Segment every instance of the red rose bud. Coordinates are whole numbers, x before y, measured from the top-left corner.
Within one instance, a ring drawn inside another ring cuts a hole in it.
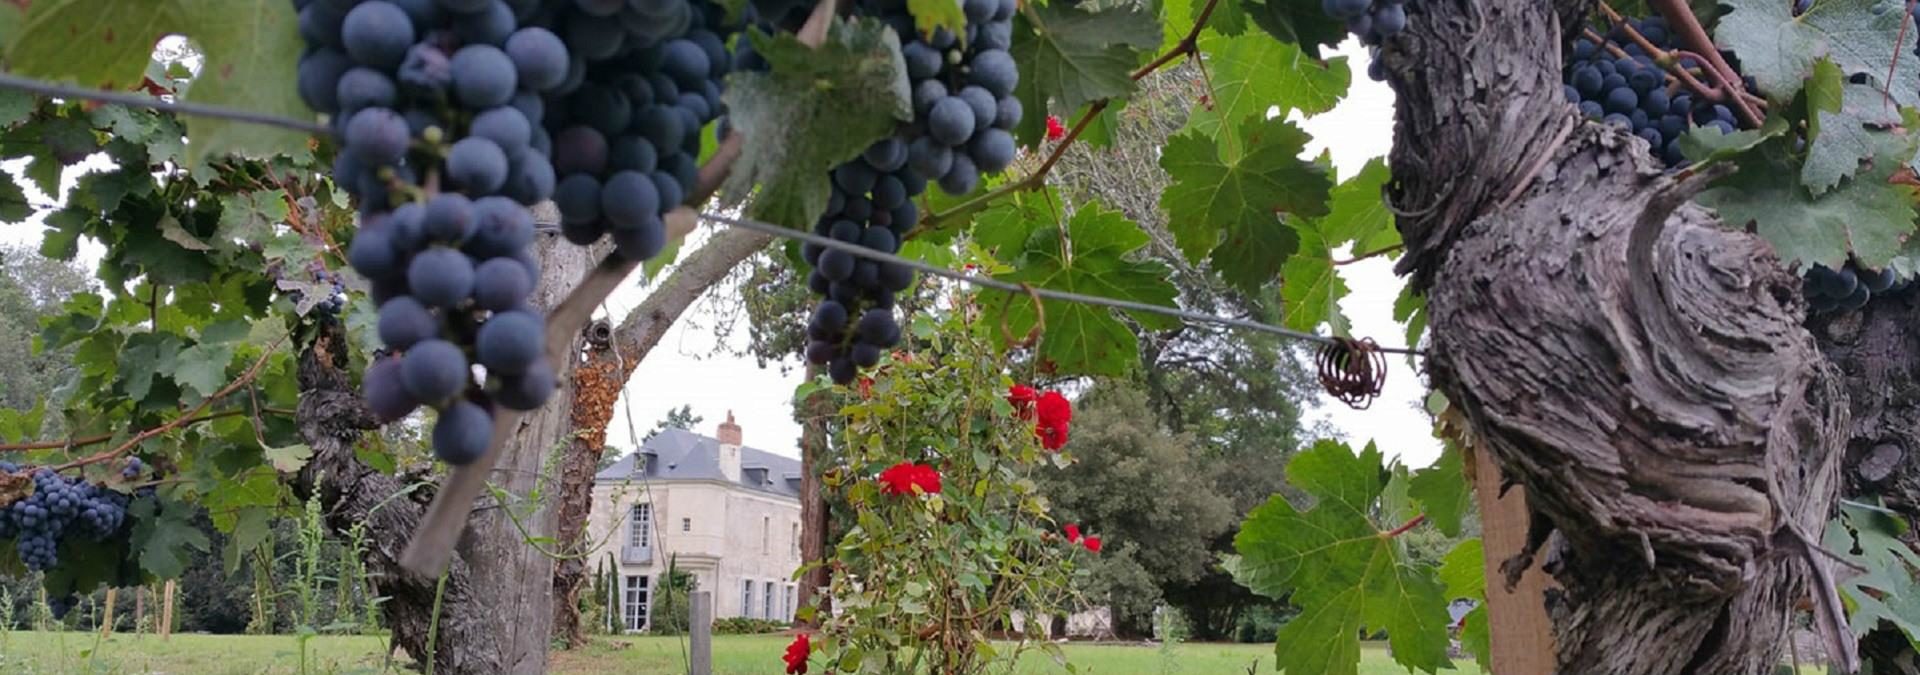
[[[790,675],[804,675],[807,671],[810,648],[809,634],[801,633],[796,636],[793,642],[788,645],[782,658],[786,665],[785,674]]]
[[[1102,547],[1101,538],[1097,536],[1085,536],[1082,543],[1087,550],[1094,553],[1099,553]]]

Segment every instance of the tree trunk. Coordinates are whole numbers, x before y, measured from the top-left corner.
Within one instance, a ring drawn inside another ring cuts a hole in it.
[[[417,576],[400,567],[399,558],[431,498],[424,490],[408,494],[410,481],[375,471],[354,456],[353,445],[362,433],[379,427],[346,374],[347,360],[344,338],[337,324],[328,324],[303,351],[300,362],[301,401],[296,420],[314,455],[295,480],[295,493],[303,499],[318,489],[326,509],[328,526],[338,534],[364,523],[369,544],[364,562],[378,592],[389,599],[382,605],[396,644],[422,663],[431,660],[437,673],[536,673],[545,671],[552,597],[547,585],[526,581],[551,578],[551,557],[528,539],[547,538],[553,530],[552,513],[543,500],[527,500],[541,485],[547,450],[572,429],[566,415],[571,363],[554,364],[562,388],[545,407],[524,416],[491,481],[502,498],[475,510],[444,579]],[[536,237],[543,272],[532,302],[543,308],[552,307],[593,264],[592,251],[567,243],[551,230]],[[428,635],[438,606],[438,636]]]
[[[1407,250],[1399,265],[1427,295],[1432,342],[1427,362],[1434,384],[1465,412],[1473,434],[1506,475],[1526,486],[1537,535],[1511,568],[1524,569],[1533,551],[1550,542],[1548,568],[1566,591],[1549,602],[1561,671],[1591,673],[1771,673],[1781,661],[1794,601],[1808,591],[1807,567],[1827,562],[1796,544],[1798,532],[1818,537],[1833,507],[1850,416],[1839,373],[1822,356],[1805,328],[1799,284],[1758,237],[1726,229],[1709,212],[1687,203],[1708,176],[1667,174],[1648,156],[1645,143],[1615,128],[1585,121],[1560,97],[1560,39],[1587,9],[1582,1],[1555,5],[1514,0],[1439,0],[1416,7],[1408,31],[1381,55],[1398,98],[1392,197]]]
[[[558,495],[558,530],[555,540],[564,554],[551,575],[554,603],[553,633],[570,647],[585,643],[578,610],[579,593],[586,576],[586,552],[585,527],[591,511],[592,480],[606,445],[606,430],[623,387],[635,369],[679,317],[697,300],[747,258],[766,247],[772,237],[743,229],[721,231],[676,266],[657,288],[612,331],[588,330],[585,354],[576,372],[576,386],[568,408],[571,424],[542,447],[565,445],[560,461]]]
[[[829,570],[826,566],[826,544],[830,518],[820,486],[819,463],[827,451],[827,434],[824,416],[831,413],[831,404],[824,392],[815,392],[802,402],[801,416],[802,428],[801,446],[802,458],[801,483],[801,559],[803,564],[814,562],[822,563],[807,570],[798,588],[797,601],[800,607],[811,607],[815,596],[829,585]],[[831,612],[830,597],[821,597],[814,616],[823,618]],[[805,376],[810,380],[820,375],[820,367],[808,364]],[[820,619],[816,619],[811,625],[819,625]]]

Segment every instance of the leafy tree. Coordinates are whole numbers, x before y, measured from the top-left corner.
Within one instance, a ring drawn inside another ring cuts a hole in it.
[[[41,320],[61,314],[63,300],[92,288],[90,277],[76,265],[47,258],[30,249],[7,246],[0,250],[0,291],[0,324],[11,328],[0,332],[0,407],[18,410],[30,409],[46,398],[50,407],[59,407],[58,393],[73,373],[72,347],[35,350],[34,338]],[[58,416],[48,418],[48,424],[58,424]]]
[[[678,408],[669,410],[664,418],[658,421],[653,429],[643,438],[643,442],[650,439],[662,431],[671,428],[686,430],[692,430],[703,421],[703,417],[691,413],[690,404],[686,404]]]

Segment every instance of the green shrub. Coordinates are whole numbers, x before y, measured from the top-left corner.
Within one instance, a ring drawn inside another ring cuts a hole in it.
[[[790,625],[785,622],[772,620],[741,617],[729,617],[716,620],[712,631],[718,635],[754,634],[778,632],[786,629]]]
[[[1297,610],[1273,605],[1256,605],[1241,612],[1234,630],[1234,638],[1240,643],[1273,643],[1276,639],[1278,630],[1297,614]]]

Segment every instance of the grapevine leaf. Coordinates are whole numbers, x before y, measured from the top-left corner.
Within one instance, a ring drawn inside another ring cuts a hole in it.
[[[748,139],[731,173],[725,191],[731,204],[745,201],[755,183],[762,188],[747,207],[748,216],[792,227],[806,227],[826,209],[830,195],[829,171],[837,165],[856,156],[912,116],[907,77],[898,39],[885,24],[868,18],[849,22],[836,19],[820,47],[811,49],[786,32],[772,37],[756,31],[747,35],[772,66],[770,72],[738,72],[731,74],[724,98],[736,127]]]
[[[1796,17],[1791,3],[1768,0],[1723,0],[1729,12],[1721,18],[1715,30],[1715,43],[1738,54],[1743,74],[1751,76],[1770,100],[1789,101],[1813,72],[1817,61],[1828,58],[1845,74],[1864,73],[1879,91],[1908,107],[1920,105],[1920,93],[1910,84],[1920,80],[1920,59],[1893,57],[1910,49],[1910,43],[1903,44],[1903,27],[1909,16],[1884,0],[1821,0]],[[1888,62],[1895,61],[1891,87],[1880,79],[1888,75]]]
[[[217,0],[43,0],[28,7],[19,39],[10,43],[5,57],[18,74],[122,91],[136,88],[144,78],[155,41],[168,34],[185,35],[196,45],[203,60],[199,75],[186,97],[190,101],[291,118],[305,118],[311,115],[299,98],[292,74],[302,49],[292,4],[282,2],[230,3]],[[250,156],[305,155],[307,139],[304,134],[264,125],[200,117],[190,122],[189,164],[197,163],[210,156],[232,153]]]
[[[0,90],[0,128],[8,127],[28,119],[31,115],[36,105],[34,96],[23,91],[17,90]],[[0,44],[7,44],[3,40]]]
[[[165,508],[161,508],[157,498],[136,499],[128,510],[135,523],[132,538],[142,568],[159,578],[178,578],[185,570],[187,561],[186,548],[204,552],[209,549],[210,541],[200,529],[194,526],[190,517],[191,510],[187,505],[169,500]]]
[[[1057,222],[1059,198],[1054,188],[1048,188],[1043,192],[1020,192],[998,201],[975,217],[972,232],[972,239],[982,249],[999,260],[1010,264],[1017,263],[1028,249],[1028,241],[1041,226]],[[1057,229],[1048,230],[1057,233]]]
[[[1801,176],[1802,183],[1816,195],[1824,193],[1844,178],[1852,177],[1865,160],[1872,159],[1876,152],[1888,146],[1875,138],[1903,123],[1903,112],[1911,116],[1911,110],[1896,110],[1887,105],[1882,94],[1869,86],[1849,84],[1844,74],[1829,60],[1823,59],[1815,64],[1814,74],[1807,83],[1809,145]],[[1907,119],[1904,127],[1913,128],[1920,119]]]
[[[228,532],[227,545],[223,551],[223,559],[226,572],[232,574],[237,571],[245,553],[252,551],[262,544],[271,533],[272,510],[264,507],[252,506],[238,509],[227,517],[231,522],[231,526],[224,529]]]
[[[1060,2],[1043,5],[1033,4],[1015,15],[1011,53],[1021,73],[1014,93],[1026,112],[1016,130],[1016,138],[1024,145],[1036,144],[1043,136],[1046,113],[1050,110],[1072,111],[1097,100],[1124,96],[1133,90],[1132,71],[1141,61],[1143,51],[1158,46],[1161,40],[1160,24],[1151,11],[1131,6],[1109,8],[1098,12]]]
[[[907,0],[907,9],[914,19],[915,29],[923,35],[930,35],[938,28],[944,27],[957,36],[965,36],[966,19],[961,2],[954,0]],[[898,36],[903,39],[909,36]]]
[[[307,444],[298,444],[283,447],[269,448],[263,452],[265,457],[277,471],[290,474],[299,471],[313,455],[312,449]]]
[[[1360,631],[1387,631],[1395,660],[1406,667],[1431,672],[1447,666],[1447,603],[1433,566],[1412,562],[1392,540],[1382,537],[1368,516],[1379,503],[1386,485],[1380,451],[1371,444],[1358,454],[1341,442],[1323,440],[1297,455],[1287,468],[1288,481],[1315,500],[1314,508],[1302,511],[1278,494],[1248,515],[1234,541],[1241,560],[1232,568],[1236,580],[1265,597],[1288,598],[1304,612],[1281,629],[1276,648],[1280,670],[1287,672],[1356,673]]]
[[[1224,120],[1235,122],[1249,116],[1265,117],[1271,107],[1278,106],[1283,116],[1291,109],[1310,115],[1329,111],[1348,92],[1351,76],[1345,56],[1323,61],[1306,56],[1297,45],[1275,41],[1265,36],[1248,34],[1236,37],[1210,36],[1200,39],[1200,45],[1209,55],[1210,79],[1213,84],[1213,105]]]
[[[1171,307],[1178,291],[1166,280],[1169,272],[1163,264],[1131,259],[1150,239],[1138,225],[1119,213],[1089,202],[1074,213],[1063,231],[1055,226],[1036,227],[1025,240],[1020,256],[1000,256],[1014,265],[1013,271],[997,275],[999,279],[1031,286],[1122,299]],[[1062,374],[1120,375],[1137,359],[1137,344],[1133,333],[1109,308],[1054,300],[1043,300],[1044,328],[1038,356],[1056,364]],[[1017,294],[1002,302],[984,303],[986,325],[1004,326],[1006,331],[998,333],[998,340],[1021,339],[1041,321],[1030,296]],[[1166,317],[1145,312],[1129,312],[1131,319],[1149,328],[1163,329],[1178,325]]]
[[[1295,330],[1315,331],[1321,323],[1329,323],[1335,335],[1348,335],[1351,324],[1341,311],[1339,301],[1349,293],[1349,289],[1335,270],[1330,251],[1317,226],[1320,221],[1289,219],[1289,224],[1294,227],[1300,241],[1298,251],[1287,259],[1281,270],[1281,294],[1284,326]]]
[[[1427,322],[1426,302],[1424,296],[1415,291],[1411,285],[1404,285],[1394,304],[1393,315],[1395,320],[1406,325],[1406,344],[1410,347],[1417,346],[1425,333]]]
[[[1863,636],[1884,622],[1898,628],[1911,640],[1920,640],[1920,585],[1914,576],[1920,572],[1920,556],[1901,540],[1909,525],[1898,514],[1866,504],[1842,502],[1839,517],[1829,523],[1823,542],[1826,550],[1836,552],[1867,572],[1841,582],[1839,590],[1852,609],[1848,620],[1856,636]]]
[[[1454,444],[1448,442],[1437,462],[1415,474],[1411,480],[1411,495],[1421,506],[1429,521],[1448,537],[1459,536],[1463,515],[1471,509],[1471,496],[1464,473],[1461,450]]]
[[[1315,0],[1242,0],[1245,11],[1259,27],[1282,42],[1297,45],[1310,56],[1319,58],[1321,45],[1336,45],[1345,39],[1348,32],[1344,23],[1327,15]]]
[[[1692,162],[1701,163],[1733,159],[1769,140],[1778,137],[1790,129],[1789,123],[1779,115],[1768,116],[1759,129],[1740,130],[1730,134],[1724,134],[1714,127],[1695,127],[1681,136],[1679,141],[1683,156]]]
[[[1797,163],[1782,139],[1765,143],[1741,156],[1740,170],[1698,195],[1699,203],[1717,209],[1727,225],[1738,228],[1752,221],[1759,235],[1771,243],[1781,259],[1790,265],[1820,263],[1838,269],[1851,253],[1866,267],[1877,268],[1888,263],[1914,228],[1913,187],[1888,181],[1901,162],[1890,159],[1898,153],[1912,153],[1907,141],[1889,134],[1876,137],[1882,150],[1871,166],[1817,199],[1802,188]]]
[[[1245,32],[1247,28],[1247,13],[1240,0],[1218,0],[1211,16],[1207,18],[1206,28],[1221,35],[1236,36]],[[1190,23],[1198,23],[1202,18],[1201,14],[1206,6],[1206,1],[1195,3],[1189,2],[1190,10],[1188,18]]]
[[[1485,594],[1484,546],[1481,538],[1469,538],[1459,542],[1445,556],[1439,571],[1440,578],[1444,584],[1448,598],[1483,599]]]
[[[226,195],[221,198],[221,210],[216,233],[214,239],[223,246],[233,246],[235,242],[266,243],[277,238],[275,228],[278,223],[285,222],[289,214],[287,203],[281,192],[256,191]]]
[[[200,240],[194,235],[183,228],[178,220],[170,214],[161,217],[158,223],[163,238],[191,251],[205,251],[212,250],[212,246]]]
[[[1269,281],[1298,246],[1298,236],[1278,214],[1313,217],[1326,214],[1331,183],[1324,168],[1298,158],[1308,137],[1297,127],[1281,119],[1256,116],[1244,120],[1243,136],[1247,141],[1247,153],[1230,160],[1221,156],[1213,140],[1195,129],[1173,136],[1163,148],[1160,163],[1175,182],[1162,193],[1161,202],[1177,244],[1191,261],[1211,254],[1213,266],[1227,279],[1246,288],[1255,288]]]
[[[0,180],[0,222],[15,223],[23,221],[34,211],[29,202],[23,189],[17,182],[8,177]]]
[[[1492,672],[1491,659],[1491,638],[1487,606],[1483,603],[1477,606],[1462,618],[1460,638],[1465,650],[1473,654],[1480,669],[1484,672]]]
[[[226,345],[198,344],[180,351],[175,357],[170,376],[181,386],[197,392],[203,397],[210,396],[226,383],[226,369],[232,359],[233,347]]]
[[[1350,242],[1355,243],[1354,254],[1380,250],[1399,243],[1399,235],[1382,195],[1382,188],[1392,175],[1382,158],[1373,158],[1360,171],[1332,188],[1328,202],[1329,213],[1321,219],[1320,229],[1331,248]]]

